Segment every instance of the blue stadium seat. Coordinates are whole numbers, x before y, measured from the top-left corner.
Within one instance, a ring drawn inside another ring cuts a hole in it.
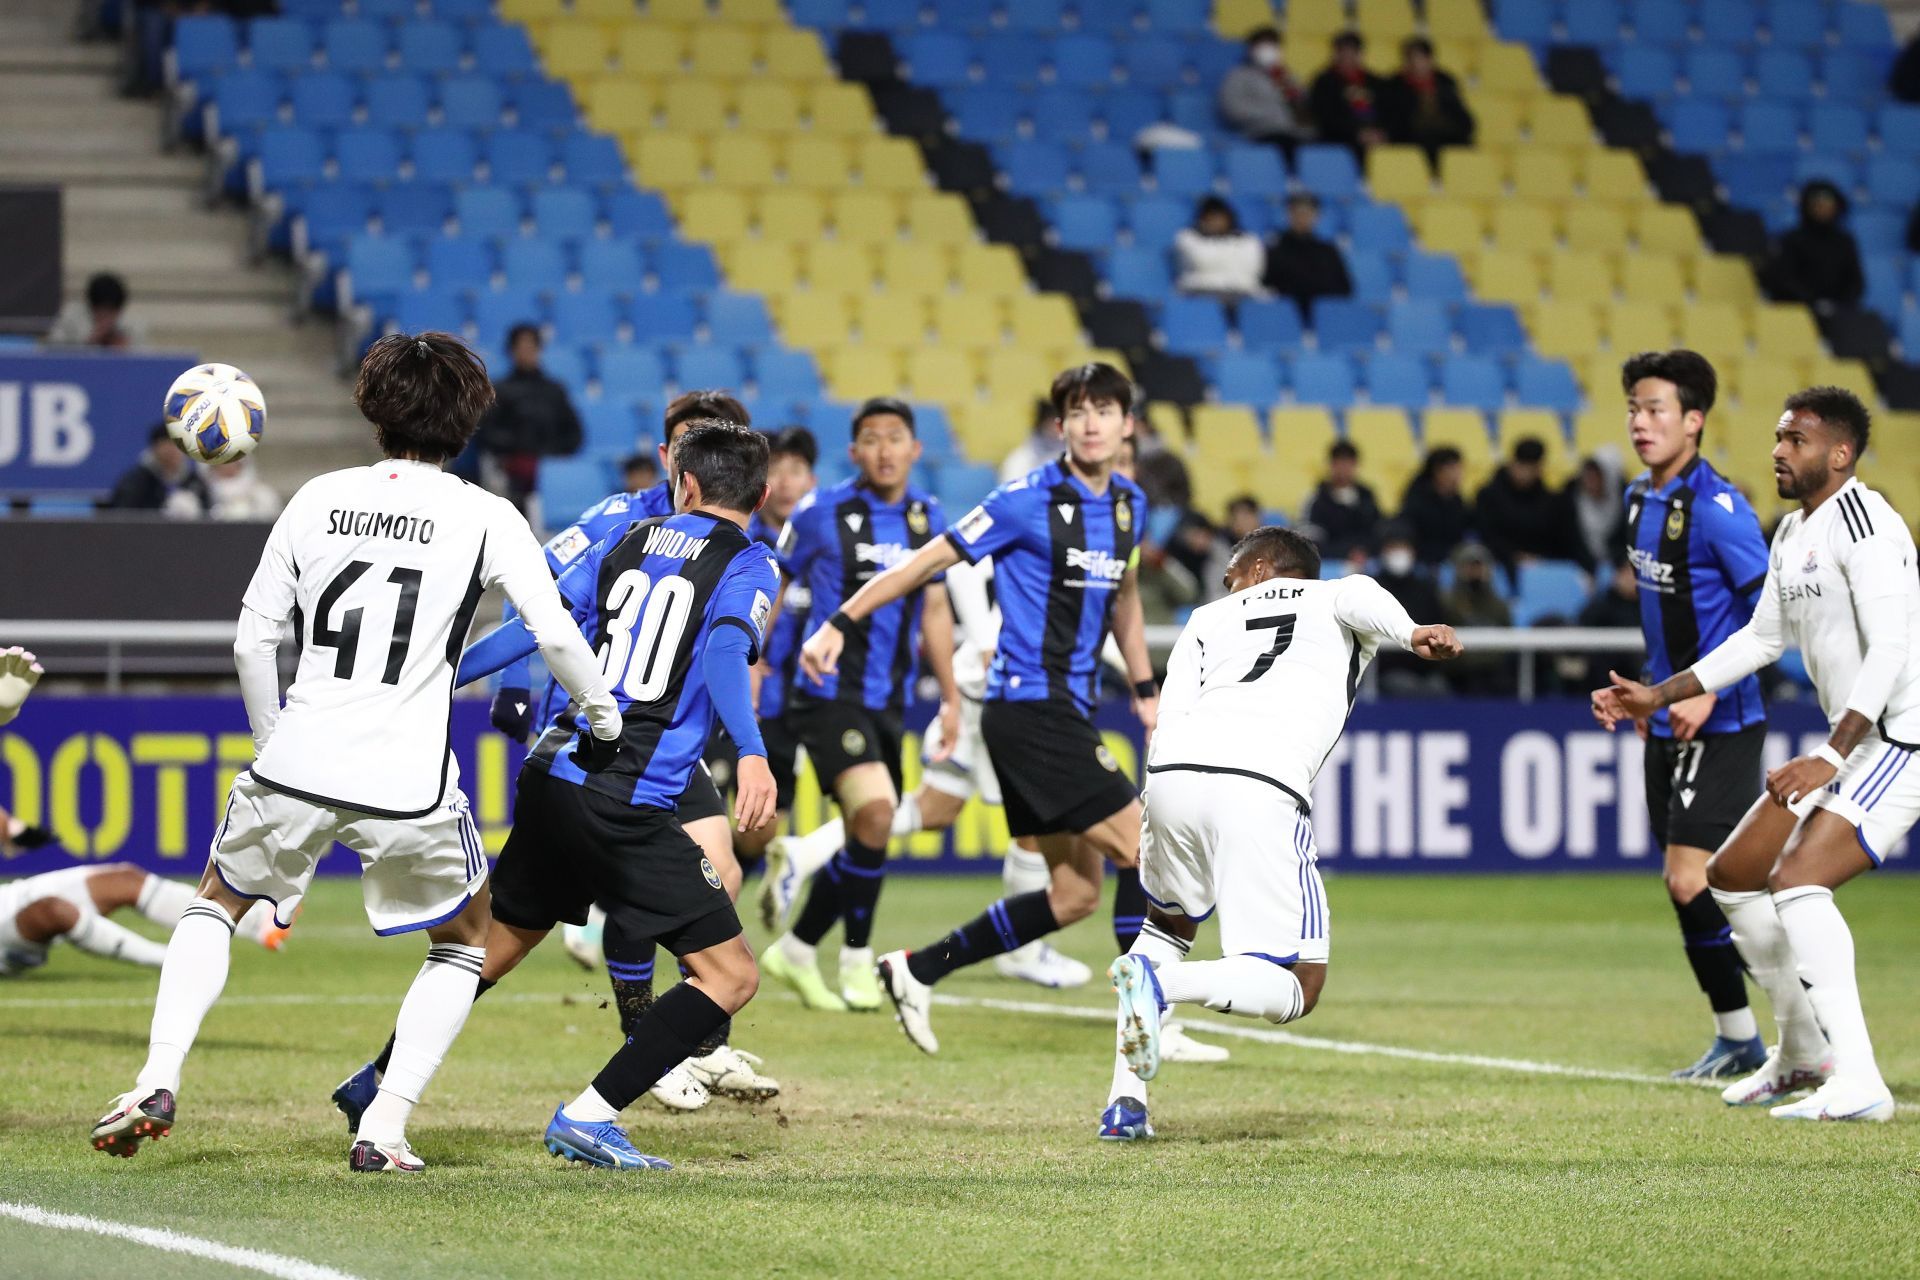
[[[392,128],[421,129],[427,125],[431,109],[432,97],[425,80],[419,76],[401,73],[371,77],[366,83],[365,98],[368,119]]]
[[[1290,378],[1294,400],[1303,404],[1324,406],[1333,409],[1343,409],[1350,406],[1355,398],[1355,373],[1351,361],[1344,355],[1329,353],[1305,353],[1296,356],[1291,363]]]
[[[1529,356],[1522,358],[1516,369],[1515,388],[1518,401],[1525,406],[1547,408],[1563,413],[1571,413],[1579,409],[1581,402],[1580,388],[1570,368],[1561,361]]]
[[[1313,326],[1319,348],[1324,351],[1365,352],[1375,349],[1382,326],[1380,312],[1376,307],[1363,301],[1349,298],[1324,298],[1316,301],[1313,308]]]
[[[1438,301],[1419,299],[1407,299],[1389,308],[1387,319],[1387,330],[1393,351],[1404,354],[1435,355],[1449,353],[1452,343],[1452,328],[1446,307]]]
[[[1228,147],[1224,156],[1224,175],[1233,194],[1242,197],[1284,197],[1288,189],[1288,175],[1276,148],[1262,145],[1237,144]]]
[[[918,21],[918,0],[863,0],[863,25],[872,28],[898,30],[914,27]]]
[[[613,239],[587,239],[580,245],[578,266],[583,279],[627,294],[637,293],[644,274],[643,264],[638,249],[628,241]]]
[[[1895,47],[1895,41],[1888,11],[1883,5],[1847,0],[1830,11],[1833,18],[1833,28],[1844,45],[1867,50],[1890,50]]]
[[[1757,0],[1700,0],[1698,7],[1698,25],[1708,42],[1726,45],[1750,43],[1761,22],[1761,11]]]
[[[1820,78],[1827,98],[1832,101],[1848,101],[1864,106],[1876,104],[1881,96],[1885,79],[1884,70],[1877,60],[1852,49],[1841,48],[1822,52],[1820,62]]]
[[[986,30],[991,26],[996,12],[1000,6],[997,0],[944,0],[938,10],[938,24],[946,30],[974,32]]]
[[[1278,199],[1242,196],[1235,194],[1227,197],[1227,202],[1234,211],[1242,229],[1248,233],[1265,239],[1274,229],[1274,210],[1279,205]]]
[[[1724,155],[1715,158],[1714,173],[1728,189],[1730,203],[1737,207],[1763,208],[1781,199],[1797,170],[1797,158],[1793,153],[1775,153]]]
[[[1496,7],[1494,28],[1502,39],[1543,47],[1553,40],[1554,7],[1550,0],[1500,0]]]
[[[1128,206],[1126,216],[1128,228],[1136,245],[1163,251],[1170,247],[1177,232],[1191,222],[1193,210],[1191,203],[1168,196],[1139,196]]]
[[[1067,249],[1094,252],[1105,250],[1115,242],[1118,228],[1118,211],[1113,201],[1105,197],[1093,195],[1068,195],[1060,198],[1053,206],[1052,221],[1059,247]]]
[[[851,0],[788,0],[787,7],[793,22],[804,26],[834,29],[846,26]]]
[[[445,186],[404,181],[374,191],[374,206],[384,231],[396,233],[440,234],[453,208],[453,192]]]
[[[1796,188],[1811,180],[1822,179],[1833,183],[1843,191],[1851,190],[1858,185],[1860,178],[1859,167],[1843,153],[1815,151],[1800,154],[1794,157],[1793,183]]]
[[[232,71],[213,79],[207,107],[213,121],[206,127],[209,134],[229,135],[256,130],[275,122],[285,92],[281,79],[272,73],[250,69]]]
[[[293,215],[305,224],[309,245],[328,245],[343,244],[355,234],[365,231],[374,210],[374,193],[369,189],[352,184],[328,183],[308,189]]]
[[[342,73],[329,72],[312,72],[295,77],[290,83],[288,97],[292,118],[296,123],[313,128],[341,128],[352,124],[359,95],[357,84]],[[386,123],[375,118],[377,123]]]
[[[605,498],[618,483],[610,462],[602,457],[583,453],[579,456],[543,459],[537,474],[537,487],[542,507],[549,520],[561,521],[567,518],[563,513],[579,512]]]
[[[367,74],[385,68],[388,50],[388,35],[386,26],[370,21],[357,19],[328,22],[323,30],[322,45],[328,67],[334,71]]]
[[[1653,44],[1678,44],[1688,37],[1689,17],[1687,8],[1670,0],[1635,0],[1628,16],[1634,39],[1642,45]]]
[[[502,116],[503,103],[499,85],[493,80],[480,74],[449,76],[440,82],[439,97],[443,124],[467,128],[491,128],[498,125]]]
[[[1152,164],[1155,189],[1163,194],[1196,199],[1213,191],[1214,165],[1212,154],[1202,149],[1162,149],[1154,153]]]
[[[1109,258],[1107,276],[1115,295],[1152,301],[1164,298],[1172,292],[1172,284],[1164,252],[1158,249],[1139,247],[1115,248]]]
[[[669,239],[676,231],[672,216],[664,201],[657,193],[639,191],[628,186],[604,193],[602,203],[603,215],[613,235],[651,241]]]
[[[575,401],[576,409],[587,388],[588,382],[587,363],[581,349],[557,342],[546,347],[541,354],[541,366],[549,376],[564,384]]]
[[[1491,357],[1474,355],[1450,356],[1441,364],[1441,381],[1442,399],[1449,405],[1466,406],[1492,411],[1502,408],[1505,402],[1505,378],[1499,362]]]
[[[737,348],[729,345],[711,344],[697,344],[676,349],[674,356],[674,382],[681,387],[729,387],[738,385],[746,380],[744,367]]]
[[[318,181],[323,177],[326,155],[322,134],[296,125],[268,126],[260,135],[256,157],[264,185],[270,189]]]
[[[410,153],[416,176],[419,180],[463,184],[473,181],[479,155],[475,137],[469,130],[443,125],[420,130],[414,136]]]
[[[1866,286],[1862,301],[1865,306],[1896,322],[1905,306],[1903,270],[1904,254],[1899,252],[1879,253],[1863,252],[1863,270]],[[1920,351],[1909,351],[1909,361]]]
[[[625,163],[617,142],[611,137],[574,130],[565,137],[561,146],[560,161],[569,182],[577,186],[611,187],[624,184],[628,180]]]
[[[558,245],[541,239],[515,239],[507,242],[502,253],[502,266],[508,288],[532,290],[537,293],[556,293],[565,287],[567,273],[565,259]]]
[[[335,137],[334,155],[339,178],[343,181],[380,184],[395,181],[398,177],[402,156],[401,142],[397,134],[384,128],[369,125],[341,129]]]
[[[582,423],[585,448],[597,454],[617,455],[633,452],[640,433],[640,421],[631,402],[602,398],[581,402],[577,407]]]
[[[415,333],[425,330],[438,330],[458,333],[466,324],[468,309],[460,292],[429,287],[401,293],[394,302],[391,319],[396,329],[402,332]]]
[[[591,195],[585,190],[570,187],[537,190],[532,196],[531,209],[536,231],[548,239],[581,241],[594,236],[597,223],[597,209]]]
[[[1196,83],[1207,86],[1216,86],[1244,57],[1243,48],[1239,43],[1226,41],[1203,33],[1189,47],[1189,57]]]
[[[250,65],[256,68],[290,74],[305,71],[312,66],[315,40],[311,28],[302,20],[291,18],[259,18],[249,23],[248,42]]]
[[[1084,90],[1049,86],[1029,95],[1008,95],[1024,98],[1024,114],[1032,123],[1034,136],[1074,146],[1091,137],[1099,95]]]
[[[762,398],[786,405],[806,404],[816,400],[823,394],[817,367],[810,353],[763,344],[753,354],[754,382]]]
[[[1425,360],[1416,355],[1396,353],[1377,353],[1367,360],[1366,385],[1368,398],[1371,403],[1417,409],[1426,405],[1430,398],[1430,381]]]
[[[1448,255],[1415,252],[1407,254],[1404,263],[1404,281],[1410,297],[1448,303],[1466,302],[1467,292],[1465,279],[1458,260]]]
[[[1162,90],[1178,87],[1182,83],[1188,48],[1181,42],[1156,36],[1152,38],[1134,38],[1125,40],[1121,47],[1121,63],[1125,70],[1127,83],[1131,90],[1147,89]]]
[[[1076,33],[1061,36],[1053,41],[1049,55],[1056,84],[1083,90],[1101,87],[1111,83],[1118,57],[1111,41],[1102,36]]]
[[[437,236],[427,241],[425,262],[430,280],[435,288],[481,290],[489,286],[493,272],[493,254],[485,239],[463,236]]]
[[[352,281],[356,298],[391,297],[411,288],[414,275],[414,253],[412,245],[404,238],[362,233],[352,238],[348,245],[345,269]]]
[[[1345,255],[1350,276],[1354,289],[1354,297],[1360,300],[1383,305],[1391,301],[1394,287],[1393,266],[1385,254],[1355,250]]]
[[[354,8],[360,18],[376,18],[397,23],[403,20],[413,20],[419,16],[418,7],[414,0],[356,0]]]
[[[1159,324],[1166,350],[1182,355],[1206,355],[1218,350],[1226,344],[1228,329],[1226,313],[1221,303],[1212,298],[1177,296],[1168,299],[1161,312]]]
[[[517,193],[508,188],[488,186],[470,186],[457,189],[454,199],[454,212],[463,235],[469,237],[506,238],[518,235],[523,217],[522,203]]]
[[[1881,107],[1875,129],[1885,151],[1912,157],[1920,157],[1920,106],[1894,103]]]
[[[1281,397],[1281,366],[1276,357],[1263,351],[1238,351],[1221,354],[1214,363],[1215,388],[1220,401],[1259,407],[1271,406]]]
[[[1036,139],[1018,139],[997,149],[997,159],[1010,188],[1017,193],[1040,194],[1059,189],[1071,165],[1069,149],[1061,143]]]
[[[559,292],[552,299],[552,314],[555,333],[561,341],[579,343],[599,343],[613,340],[619,323],[620,308],[611,292],[592,288],[574,292]]]
[[[532,74],[538,70],[538,62],[525,29],[517,24],[494,23],[478,27],[473,37],[471,47],[475,72],[488,76],[502,77]]]
[[[1744,154],[1756,154],[1789,152],[1799,149],[1799,112],[1786,102],[1755,100],[1744,105],[1740,111],[1738,127]]]
[[[705,309],[706,322],[713,341],[744,347],[756,346],[774,341],[772,324],[764,301],[759,295],[719,291],[708,296]]]
[[[1895,253],[1904,248],[1907,218],[1906,211],[1864,207],[1852,212],[1849,222],[1862,255]]]
[[[1120,89],[1104,94],[1095,104],[1098,118],[1103,121],[1108,138],[1130,141],[1144,129],[1165,119],[1167,114],[1160,95]]]
[[[492,181],[519,184],[543,183],[547,180],[555,159],[551,138],[530,130],[516,128],[498,130],[487,138],[483,155]]]
[[[985,81],[1010,87],[1035,84],[1039,81],[1047,50],[1046,43],[1027,34],[1011,31],[995,31],[979,37],[975,42],[976,56],[983,70]],[[1016,11],[1024,6],[1015,5]]]
[[[1204,32],[1210,19],[1212,8],[1211,0],[1146,0],[1143,9],[1151,28],[1156,32]]]
[[[1298,307],[1289,299],[1263,299],[1243,302],[1237,310],[1237,322],[1244,348],[1251,351],[1279,352],[1297,349],[1303,340],[1303,327]]]
[[[896,48],[907,65],[909,77],[915,83],[938,88],[959,87],[969,83],[973,52],[972,43],[963,36],[947,31],[921,31],[905,38]]]
[[[1214,94],[1196,89],[1182,89],[1170,92],[1166,99],[1166,117],[1170,122],[1205,136],[1217,131],[1220,127]]]
[[[656,348],[638,345],[601,347],[598,363],[603,398],[616,401],[629,401],[657,398],[667,380],[665,364]]]
[[[1610,46],[1620,40],[1624,14],[1616,0],[1581,0],[1563,9],[1564,40],[1568,43],[1596,46]]]
[[[1523,563],[1518,567],[1513,612],[1516,625],[1529,626],[1544,618],[1555,617],[1570,621],[1578,617],[1591,595],[1591,588],[1585,572],[1574,562],[1549,560]]]
[[[542,77],[530,77],[522,80],[508,82],[507,102],[519,127],[543,130],[568,129],[577,122],[578,114],[571,90],[566,83]],[[597,140],[614,147],[613,139],[602,137]],[[575,133],[576,138],[592,136]]]
[[[1645,45],[1631,45],[1620,48],[1616,73],[1619,94],[1631,99],[1643,99],[1663,97],[1671,93],[1678,78],[1678,60],[1672,51],[1664,47]],[[1666,0],[1656,0],[1662,7],[1666,7]]]
[[[1712,45],[1689,49],[1684,56],[1683,72],[1691,94],[1697,98],[1707,97],[1732,98],[1744,94],[1746,72],[1743,58],[1736,50],[1722,46]]]
[[[1906,357],[1910,361],[1920,354],[1920,308],[1907,307],[1899,315],[1899,339]]]
[[[1826,30],[1826,16],[1822,5],[1808,3],[1804,0],[1773,0],[1766,12],[1765,21],[1772,43],[1778,46],[1817,47],[1825,42]]]
[[[1504,304],[1474,304],[1466,304],[1460,310],[1457,325],[1471,353],[1485,355],[1499,355],[1523,349],[1526,344],[1526,337],[1514,308]]]
[[[1076,158],[1076,168],[1087,190],[1117,194],[1137,192],[1142,178],[1137,154],[1130,144],[1116,141],[1095,141],[1083,147]]]
[[[1724,148],[1731,132],[1731,112],[1725,104],[1719,101],[1687,99],[1675,102],[1667,114],[1666,121],[1673,149],[1680,153],[1711,154]]]
[[[997,86],[982,85],[948,89],[942,96],[962,136],[970,140],[994,142],[1008,140],[1015,135],[1023,115],[1024,98],[1006,92]]]
[[[1354,249],[1380,253],[1403,253],[1412,247],[1412,236],[1404,213],[1397,205],[1365,203],[1352,206],[1349,211],[1348,234]]]
[[[1324,200],[1347,200],[1361,193],[1361,179],[1352,152],[1344,147],[1325,145],[1307,145],[1299,148],[1295,158],[1295,172],[1302,186]]]
[[[938,496],[949,513],[956,516],[969,510],[987,496],[998,482],[997,471],[991,464],[956,462],[943,467],[940,472]]]
[[[681,290],[664,289],[651,293],[636,293],[630,306],[630,316],[636,342],[657,342],[684,341],[693,338],[698,324],[698,312],[692,296]]]
[[[663,240],[652,248],[651,259],[653,272],[663,290],[708,290],[720,286],[720,277],[717,263],[710,248],[706,245],[685,243],[675,240]]]
[[[396,44],[400,66],[415,74],[449,74],[459,69],[464,43],[458,29],[448,22],[415,20],[404,23],[399,27]]]
[[[1019,3],[1006,6],[1006,19],[1009,27],[1019,32],[1051,35],[1063,25],[1066,0],[1023,0]]]
[[[230,71],[240,61],[238,31],[233,19],[220,15],[187,15],[176,19],[170,57],[174,74],[182,81],[195,81],[202,77]]]
[[[1886,202],[1905,207],[1920,203],[1920,166],[1916,166],[1910,158],[1896,155],[1875,154],[1867,160],[1865,184],[1869,197],[1876,202]]]
[[[1814,81],[1814,71],[1811,61],[1805,53],[1795,49],[1769,48],[1758,51],[1753,62],[1753,77],[1759,94],[1762,98],[1797,100],[1811,97]]]

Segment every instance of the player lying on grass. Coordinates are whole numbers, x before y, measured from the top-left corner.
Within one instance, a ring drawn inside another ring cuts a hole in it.
[[[184,1061],[227,978],[234,927],[255,901],[271,902],[281,923],[290,924],[320,859],[339,841],[359,854],[367,917],[378,935],[426,931],[428,956],[399,1010],[394,1058],[348,1154],[355,1172],[423,1169],[405,1139],[406,1120],[466,1020],[479,974],[489,919],[486,863],[450,747],[451,694],[456,662],[483,592],[499,586],[518,608],[553,669],[583,707],[584,735],[612,741],[620,735],[620,716],[592,654],[562,604],[527,522],[510,504],[440,469],[466,446],[494,394],[483,363],[455,336],[391,334],[373,343],[362,363],[354,401],[374,427],[384,460],[315,477],[294,495],[269,535],[238,620],[234,657],[257,756],[235,780],[197,895],[183,910],[162,962],[147,1059],[134,1084],[92,1128],[93,1147],[123,1157],[172,1130]],[[287,622],[297,622],[300,664],[282,707],[276,654]]]
[[[1330,914],[1316,860],[1309,801],[1315,777],[1344,730],[1362,674],[1383,643],[1431,660],[1456,658],[1463,649],[1448,625],[1417,625],[1383,587],[1364,574],[1321,582],[1319,554],[1309,538],[1271,525],[1254,531],[1234,546],[1224,581],[1230,595],[1195,610],[1170,657],[1148,768],[1140,873],[1152,907],[1139,938],[1109,969],[1119,1001],[1118,1044],[1100,1138],[1124,1141],[1152,1136],[1146,1086],[1161,1062],[1162,1014],[1181,1002],[1284,1024],[1310,1013],[1324,986],[1330,949]],[[1222,959],[1188,960],[1197,927],[1218,910]]]
[[[1920,816],[1920,771],[1907,768],[1920,741],[1920,581],[1916,579],[1915,545],[1904,518],[1854,474],[1869,439],[1870,415],[1858,398],[1841,388],[1815,387],[1787,398],[1772,454],[1778,494],[1801,503],[1775,530],[1762,592],[1751,622],[1694,665],[1652,687],[1612,674],[1613,686],[1593,694],[1594,713],[1608,728],[1701,693],[1726,687],[1773,663],[1788,647],[1800,650],[1832,730],[1828,742],[1768,774],[1765,791],[1708,865],[1708,876],[1747,966],[1771,998],[1781,1037],[1763,1067],[1722,1092],[1730,1105],[1774,1102],[1814,1085],[1809,1097],[1773,1106],[1769,1114],[1782,1119],[1890,1120],[1896,1104],[1877,1066],[1859,998],[1852,935],[1834,900],[1834,889],[1874,867]]]
[[[72,867],[0,884],[0,977],[44,966],[53,942],[62,941],[92,954],[158,968],[165,957],[166,946],[127,929],[105,917],[120,909],[133,909],[146,919],[171,930],[195,896],[191,886],[150,874],[131,863]],[[280,950],[289,931],[275,922],[271,908],[257,903],[242,918],[235,932],[269,950]],[[9,821],[4,811],[0,811],[0,826]]]

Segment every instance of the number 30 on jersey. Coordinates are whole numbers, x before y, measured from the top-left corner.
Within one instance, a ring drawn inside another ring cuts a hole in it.
[[[670,684],[677,654],[691,614],[695,591],[694,583],[675,574],[653,581],[643,570],[628,569],[615,579],[605,602],[607,640],[598,653],[610,688],[632,702],[651,702],[663,696]]]

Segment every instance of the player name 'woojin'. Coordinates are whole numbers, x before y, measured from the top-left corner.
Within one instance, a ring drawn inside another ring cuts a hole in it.
[[[423,544],[431,544],[434,534],[434,521],[420,517],[380,512],[332,509],[328,512],[327,533],[341,536],[380,537]]]
[[[657,525],[647,531],[644,553],[651,555],[655,554],[692,561],[706,548],[709,540],[705,538],[695,538],[681,531]]]

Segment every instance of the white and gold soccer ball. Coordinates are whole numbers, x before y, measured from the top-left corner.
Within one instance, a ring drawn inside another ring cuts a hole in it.
[[[236,460],[256,449],[264,431],[266,413],[263,395],[251,378],[238,368],[224,363],[206,363],[189,368],[174,381],[165,398],[164,423],[175,442],[190,456],[202,462],[215,465]]]

